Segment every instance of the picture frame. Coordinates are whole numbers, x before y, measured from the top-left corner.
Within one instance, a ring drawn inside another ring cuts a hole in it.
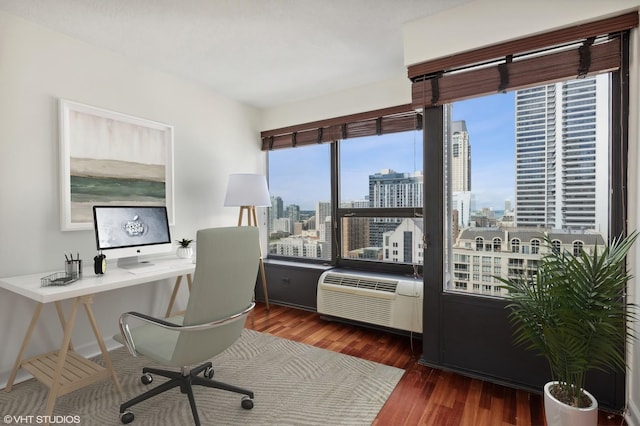
[[[174,225],[173,126],[64,99],[59,99],[60,206],[60,225],[62,231],[88,230],[93,228],[92,206],[97,205],[166,205],[170,225]]]

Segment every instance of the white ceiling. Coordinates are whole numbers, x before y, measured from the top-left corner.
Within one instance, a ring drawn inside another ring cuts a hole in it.
[[[402,24],[458,6],[472,0],[0,0],[0,9],[91,44],[114,51],[154,67],[202,84],[230,97],[258,107],[268,107],[288,103],[395,77],[406,72],[403,59]]]

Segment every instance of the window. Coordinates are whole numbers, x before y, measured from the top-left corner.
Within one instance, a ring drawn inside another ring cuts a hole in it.
[[[531,242],[531,254],[539,254],[540,246],[540,240],[536,239],[532,239]]]
[[[456,282],[456,289],[462,290],[466,290],[467,288],[467,283],[463,282]]]
[[[263,147],[278,147],[269,151],[269,186],[273,204],[269,210],[269,256],[275,258],[292,258],[362,268],[385,269],[381,264],[389,264],[389,270],[413,271],[413,267],[423,263],[422,207],[423,203],[422,152],[422,131],[403,129],[421,127],[419,116],[413,110],[366,120],[359,116],[358,120],[341,125],[332,124],[312,130],[263,136]],[[284,148],[289,143],[295,148]]]
[[[601,214],[608,201],[609,173],[596,173],[596,164],[607,163],[609,156],[610,113],[608,103],[611,82],[608,74],[532,87],[508,93],[481,97],[454,103],[445,107],[445,115],[450,121],[449,130],[458,135],[448,141],[457,144],[459,153],[469,152],[468,156],[452,157],[451,145],[445,149],[445,166],[452,169],[445,172],[448,194],[448,220],[457,220],[457,235],[448,235],[452,255],[470,255],[474,252],[491,252],[492,256],[482,256],[481,269],[473,268],[475,282],[480,278],[480,289],[470,285],[465,289],[445,284],[445,290],[501,297],[501,291],[482,287],[492,276],[511,277],[535,274],[538,260],[544,253],[540,246],[546,237],[552,238],[554,248],[559,250],[570,237],[579,233],[580,238],[567,243],[576,256],[581,250],[607,238],[607,234],[598,234],[595,230],[608,228],[609,217]],[[467,173],[471,176],[469,181],[455,179]],[[467,168],[469,172],[461,172],[458,168]],[[501,250],[503,241],[509,243]]]
[[[523,243],[536,239],[543,241],[548,237],[562,241],[583,240],[587,249],[593,242],[586,227],[572,224],[580,218],[571,211],[594,193],[587,191],[570,195],[584,198],[578,203],[562,191],[562,185],[570,183],[569,174],[562,173],[567,165],[563,143],[564,125],[561,116],[546,134],[555,143],[546,150],[539,149],[545,135],[531,134],[545,123],[515,122],[520,119],[532,119],[523,108],[534,106],[519,98],[521,111],[516,114],[516,89],[524,98],[525,90],[541,86],[540,81],[563,82],[579,69],[579,58],[589,49],[583,39],[602,34],[613,34],[617,29],[595,30],[596,22],[573,27],[445,57],[409,67],[409,76],[413,79],[412,96],[415,106],[424,108],[425,130],[425,186],[430,202],[425,202],[425,215],[434,216],[425,222],[425,234],[429,236],[431,246],[442,250],[425,250],[425,269],[435,273],[425,274],[425,286],[442,286],[444,292],[431,292],[431,298],[425,298],[424,336],[432,336],[423,342],[423,358],[430,364],[446,367],[456,365],[461,369],[473,369],[486,377],[496,377],[496,372],[512,381],[511,370],[501,368],[509,358],[505,355],[502,363],[466,363],[460,361],[469,350],[480,350],[486,359],[501,353],[496,347],[511,348],[510,325],[494,314],[496,309],[501,310],[505,302],[490,300],[503,294],[490,291],[493,283],[474,282],[466,291],[456,289],[447,279],[451,274],[449,260],[455,253],[474,254],[475,237],[502,237],[505,244],[501,253],[492,253],[503,257],[502,277],[530,270],[533,254],[511,253],[510,240],[517,237]],[[609,206],[606,225],[596,229],[617,236],[626,229],[626,196],[628,85],[629,34],[625,30],[617,44],[610,36],[604,45],[613,57],[610,69],[591,67],[583,80],[590,80],[595,73],[621,68],[607,75],[609,93],[602,97],[604,107],[596,115],[607,126],[596,131],[596,135],[606,135],[609,160],[605,157],[596,162],[598,169],[597,177],[606,177],[607,183],[595,191]],[[471,147],[471,194],[454,194],[450,135],[457,131],[448,127],[450,122],[465,120]],[[497,333],[485,333],[487,339],[496,338],[496,346],[460,345],[464,341],[474,341],[483,327],[457,327],[459,340],[446,339],[453,329],[447,319],[454,315],[460,324],[478,323],[488,319]],[[573,42],[570,58],[556,48],[550,56],[543,48]],[[527,374],[528,382],[534,384],[542,371],[534,367]],[[599,383],[615,395],[620,387],[602,379]],[[634,10],[627,28],[638,26],[638,14]],[[438,123],[445,123],[441,131],[431,132],[430,127]],[[505,101],[512,106],[505,111],[494,102]],[[563,104],[560,96],[552,96],[549,90],[547,99]],[[520,184],[516,185],[516,170],[520,171]],[[551,104],[542,115],[551,116]],[[521,265],[508,258],[527,260]],[[526,57],[525,52],[535,52],[535,57]],[[562,212],[565,201],[572,206]],[[564,35],[564,39],[558,41],[554,36]],[[466,207],[472,199],[468,217]],[[566,75],[558,75],[565,66]],[[545,176],[545,170],[557,172]],[[624,394],[618,406],[624,406]],[[474,70],[473,63],[483,65]],[[555,236],[553,230],[563,230]],[[519,211],[528,215],[518,217]],[[558,78],[547,78],[552,73]],[[540,225],[532,223],[533,217]]]
[[[418,131],[392,133],[387,135],[352,138],[337,142],[339,151],[339,206],[337,214],[341,231],[338,243],[341,247],[338,260],[343,263],[351,262],[367,269],[366,261],[372,261],[405,265],[422,265],[422,252],[423,228],[421,215],[423,202],[422,150],[422,134]],[[375,254],[385,252],[389,243],[392,247],[391,256],[383,256]]]
[[[330,152],[328,144],[305,147],[305,149],[281,149],[269,153],[269,188],[271,196],[271,206],[268,212],[269,255],[324,261],[331,259],[331,242],[332,238],[331,215]]]

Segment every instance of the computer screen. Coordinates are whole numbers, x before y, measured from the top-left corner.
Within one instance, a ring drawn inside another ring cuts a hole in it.
[[[137,256],[152,254],[166,253],[172,250],[170,233],[166,206],[93,206],[94,225],[96,240],[96,247],[109,259],[118,259],[118,266],[125,268],[148,265],[148,262],[141,263]]]

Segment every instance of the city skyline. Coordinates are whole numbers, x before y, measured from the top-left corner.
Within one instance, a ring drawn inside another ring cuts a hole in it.
[[[515,185],[515,132],[514,91],[453,103],[451,121],[465,120],[469,133],[472,158],[471,178],[473,193],[478,208],[488,207],[497,210],[503,210],[506,199],[514,203]],[[368,194],[368,177],[387,168],[400,173],[422,172],[422,131],[399,133],[342,140],[341,145],[341,157],[343,161],[341,172],[341,202],[363,200]],[[281,197],[285,205],[296,204],[303,210],[315,210],[316,202],[330,200],[330,152],[328,144],[273,151],[269,156],[269,167],[278,170],[278,174],[269,174],[270,195]]]
[[[451,193],[448,228],[451,251],[446,267],[452,280],[445,284],[446,289],[496,296],[504,295],[497,276],[510,276],[534,270],[541,254],[541,245],[546,236],[573,253],[581,249],[590,250],[605,238],[597,224],[606,222],[606,218],[598,217],[598,206],[605,205],[607,174],[596,167],[606,167],[608,128],[597,117],[606,117],[607,80],[587,78],[525,89],[506,94],[497,94],[455,103],[445,108],[446,131],[451,137],[445,167],[449,169],[445,181]],[[338,147],[340,162],[338,174],[341,186],[340,204],[385,208],[419,206],[423,204],[422,141],[419,131],[343,140]],[[342,217],[336,231],[341,233],[338,241],[341,258],[422,265],[424,225],[423,219],[410,217],[394,218]],[[282,205],[296,205],[279,224],[270,240],[269,253],[284,256],[331,259],[331,221],[328,203],[306,184],[314,180],[307,167],[304,182],[289,178],[284,187],[311,197],[307,207],[283,196],[276,190],[272,192],[272,203],[282,210]],[[288,172],[308,166],[296,155]],[[309,221],[302,223],[299,210],[309,211]],[[328,194],[330,190],[327,177],[324,183]],[[319,146],[322,151],[328,158],[329,150]],[[426,193],[425,204],[431,199]]]

